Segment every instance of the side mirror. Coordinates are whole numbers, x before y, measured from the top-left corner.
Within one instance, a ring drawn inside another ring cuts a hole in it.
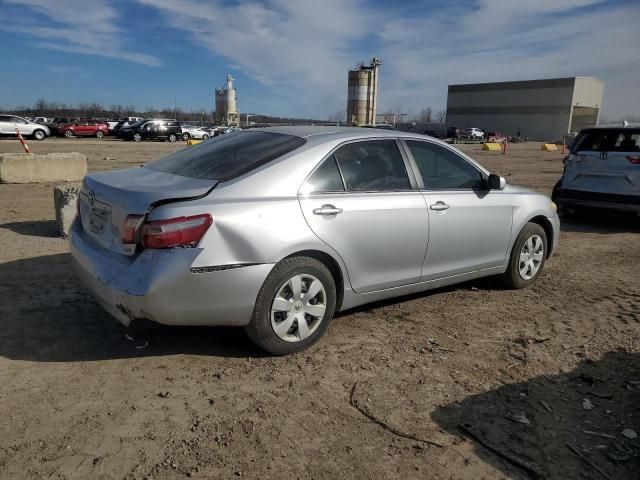
[[[494,174],[490,174],[488,178],[488,185],[489,189],[494,190],[502,190],[505,188],[506,184],[506,180],[502,177]]]

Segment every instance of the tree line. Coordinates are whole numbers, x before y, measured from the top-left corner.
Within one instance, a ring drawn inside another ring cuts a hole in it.
[[[0,112],[13,114],[24,117],[34,117],[38,116],[51,117],[118,119],[125,117],[162,118],[174,118],[181,121],[214,122],[215,113],[204,108],[185,111],[178,107],[169,107],[159,108],[152,106],[146,106],[142,111],[132,104],[128,105],[113,104],[108,106],[95,102],[80,102],[76,104],[70,104],[55,102],[50,102],[44,99],[39,99],[31,106],[22,105],[11,108],[0,107]],[[280,117],[248,112],[249,117],[252,123],[321,123],[322,120],[303,118]],[[243,127],[246,114],[242,113],[241,118]]]

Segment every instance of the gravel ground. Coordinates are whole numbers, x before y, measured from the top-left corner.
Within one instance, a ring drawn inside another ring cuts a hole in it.
[[[156,327],[148,330],[149,347],[138,350],[74,277],[65,241],[56,237],[51,185],[2,185],[0,194],[0,478],[158,479],[179,478],[393,478],[476,479],[485,478],[632,479],[640,472],[640,439],[624,437],[640,430],[640,223],[637,218],[594,214],[563,220],[559,248],[536,283],[529,290],[509,291],[488,279],[368,306],[340,315],[320,342],[309,351],[284,358],[267,357],[254,348],[241,329]],[[481,151],[479,146],[460,146],[509,182],[549,193],[562,170],[561,153],[542,153],[538,144],[517,144],[505,155]],[[110,140],[52,139],[30,145],[36,153],[79,151],[87,155],[91,171],[134,166],[185,146],[181,143],[127,143]],[[21,151],[17,141],[0,141],[0,152]]]

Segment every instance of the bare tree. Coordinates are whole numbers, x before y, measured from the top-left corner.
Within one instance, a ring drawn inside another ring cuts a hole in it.
[[[429,106],[421,111],[420,116],[420,120],[421,122],[430,123],[433,121],[433,112],[431,107]]]
[[[346,111],[342,110],[340,110],[335,112],[328,117],[329,122],[336,123],[337,125],[344,124],[346,120]]]
[[[444,110],[439,110],[435,115],[435,121],[439,123],[445,123],[446,117],[446,111]]]
[[[45,115],[48,107],[48,105],[45,99],[39,98],[35,103],[33,109],[40,115]]]

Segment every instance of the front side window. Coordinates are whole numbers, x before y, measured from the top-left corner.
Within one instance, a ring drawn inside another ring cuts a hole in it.
[[[265,132],[239,132],[233,135],[218,136],[213,140],[201,143],[195,146],[183,149],[146,165],[146,167],[168,173],[196,179],[227,181],[250,172],[300,147],[306,143],[305,139],[290,135]]]
[[[399,191],[412,190],[403,159],[394,140],[373,140],[351,143],[340,147],[334,154],[343,176],[347,191]]]
[[[427,190],[444,190],[479,189],[483,187],[483,177],[480,171],[456,153],[445,147],[427,142],[413,141],[405,141],[414,159]]]

